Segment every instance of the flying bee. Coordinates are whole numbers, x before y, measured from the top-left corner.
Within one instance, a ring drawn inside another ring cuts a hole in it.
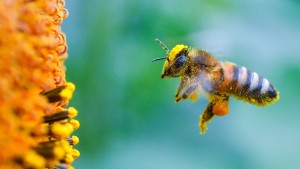
[[[221,62],[209,53],[203,50],[194,49],[184,45],[183,44],[177,45],[170,51],[167,46],[163,44],[160,40],[155,39],[167,52],[167,56],[165,57],[153,59],[152,61],[165,60],[162,71],[161,78],[180,77],[180,84],[175,96],[175,101],[178,102],[182,99],[190,98],[191,101],[195,101],[199,95],[201,89],[205,92],[209,100],[209,102],[206,108],[200,118],[199,126],[201,129],[200,133],[204,134],[207,129],[207,123],[209,123],[214,116],[225,116],[229,111],[228,102],[230,96],[234,96],[238,99],[243,100],[252,104],[260,106],[265,106],[275,102],[279,99],[279,94],[268,80],[242,66],[239,66],[230,62]]]

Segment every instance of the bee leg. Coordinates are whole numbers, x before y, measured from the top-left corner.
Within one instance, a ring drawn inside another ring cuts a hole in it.
[[[180,81],[180,85],[178,89],[177,90],[175,97],[175,101],[178,102],[183,98],[180,97],[183,97],[178,95],[181,93],[182,89],[186,87],[189,83],[189,78],[187,77],[181,77]]]
[[[228,103],[228,101],[223,101],[216,103],[216,104],[213,108],[213,110],[214,114],[219,116],[223,116],[227,114],[228,114],[229,110]]]
[[[212,96],[210,103],[207,106],[205,110],[201,116],[200,117],[199,127],[201,128],[200,134],[205,134],[205,132],[208,128],[207,127],[207,123],[209,123],[214,116],[222,116],[226,115],[229,111],[228,105],[229,95],[226,94],[214,93]]]
[[[196,84],[189,86],[184,92],[181,96],[179,96],[175,97],[175,101],[178,102],[182,99],[187,99],[188,97],[193,101],[195,101],[197,97],[199,92],[197,91],[199,90],[197,90],[199,86],[198,84]]]
[[[210,102],[207,106],[204,112],[203,113],[200,117],[199,127],[201,128],[200,134],[205,134],[205,132],[208,128],[207,127],[207,122],[208,124],[215,115],[213,112],[213,108],[215,104],[215,102]]]
[[[214,98],[216,104],[213,106],[213,110],[212,110],[214,114],[218,116],[222,116],[226,115],[229,111],[228,103],[229,97],[230,96],[226,94],[216,93],[213,95],[217,97]]]

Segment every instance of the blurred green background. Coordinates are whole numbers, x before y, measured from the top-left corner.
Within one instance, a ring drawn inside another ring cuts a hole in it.
[[[75,168],[111,169],[249,169],[257,168],[272,169],[300,169],[300,163],[300,44],[300,2],[296,0],[253,0],[249,1],[229,0],[178,1],[119,0],[103,1],[92,0],[86,1],[73,0],[66,2],[70,15],[63,25],[63,31],[66,33],[69,47],[69,58],[66,63],[67,67],[67,80],[75,83],[77,88],[70,105],[78,108],[81,127],[75,133],[80,139],[80,144],[76,146],[82,155],[74,163]],[[174,97],[180,79],[160,79],[163,61],[152,63],[152,58],[164,56],[166,52],[153,40],[158,37],[170,48],[177,44],[182,43],[197,48],[204,48],[221,60],[227,60],[246,67],[269,79],[280,92],[281,98],[277,103],[267,107],[257,107],[232,98],[230,104],[230,114],[224,117],[217,117],[208,125],[209,129],[205,135],[200,135],[198,126],[199,116],[205,108],[208,102],[204,97],[193,103],[186,101],[175,104]]]

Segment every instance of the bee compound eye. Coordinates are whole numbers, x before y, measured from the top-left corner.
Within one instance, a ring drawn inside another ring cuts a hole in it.
[[[183,66],[186,61],[186,58],[183,56],[181,56],[177,59],[176,60],[174,64],[176,68],[179,68]]]

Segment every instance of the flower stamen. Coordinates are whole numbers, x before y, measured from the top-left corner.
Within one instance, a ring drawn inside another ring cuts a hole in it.
[[[50,103],[66,100],[70,100],[75,89],[75,85],[72,83],[69,82],[62,86],[60,86],[52,90],[46,92],[42,92],[41,94],[47,97]]]
[[[79,138],[77,136],[73,136],[71,137],[66,139],[69,143],[71,145],[75,145],[79,143]]]
[[[69,118],[73,118],[77,116],[78,112],[75,108],[71,107],[68,109],[64,109],[63,111],[53,114],[45,116],[44,117],[44,122],[47,123],[52,123],[57,121],[64,120]]]

